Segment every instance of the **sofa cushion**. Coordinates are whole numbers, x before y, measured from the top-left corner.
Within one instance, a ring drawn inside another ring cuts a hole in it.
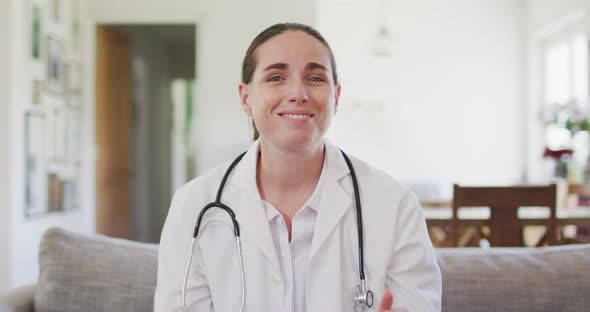
[[[436,250],[437,256],[443,279],[443,292],[442,303],[443,311],[467,311],[471,312],[490,311],[590,311],[590,245],[570,245],[540,248],[494,248],[490,249],[468,248],[458,249],[452,248]]]
[[[157,245],[139,243],[97,235],[85,236],[68,232],[58,229],[49,229],[41,239],[39,260],[40,264],[40,273],[34,301],[36,312],[53,311],[152,311],[157,272]]]

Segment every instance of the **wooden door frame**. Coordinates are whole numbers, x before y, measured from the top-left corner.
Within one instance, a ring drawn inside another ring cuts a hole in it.
[[[96,231],[105,235],[122,238],[130,238],[131,231],[130,202],[131,198],[130,183],[130,156],[131,110],[131,49],[129,41],[125,34],[115,30],[106,25],[96,25],[95,90],[95,125],[97,150],[96,169]]]

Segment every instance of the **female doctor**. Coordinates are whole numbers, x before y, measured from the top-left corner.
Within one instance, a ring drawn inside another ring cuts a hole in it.
[[[220,166],[191,181],[175,193],[162,233],[159,252],[157,289],[155,295],[155,311],[213,311],[217,312],[254,311],[324,312],[339,311],[439,311],[441,303],[441,277],[418,201],[411,191],[386,174],[351,156],[346,155],[324,137],[338,108],[340,90],[333,53],[324,38],[312,27],[294,23],[280,23],[266,29],[253,40],[244,57],[239,93],[243,110],[256,124],[259,136],[240,160]],[[199,217],[205,206],[214,201],[229,209],[214,206]],[[235,214],[235,225],[230,215]]]

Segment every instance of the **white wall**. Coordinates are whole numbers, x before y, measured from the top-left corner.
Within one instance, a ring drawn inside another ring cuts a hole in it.
[[[541,83],[542,75],[542,42],[553,33],[572,21],[581,19],[586,25],[587,32],[590,36],[590,0],[564,0],[560,1],[546,0],[525,0],[526,12],[526,56],[527,60],[526,79],[527,126],[526,130],[527,138],[526,144],[528,153],[526,162],[530,165],[529,176],[532,180],[540,180],[544,171],[542,156],[544,146],[544,130],[538,118],[539,113],[543,104]]]
[[[10,248],[12,242],[10,238],[11,228],[11,193],[10,165],[11,159],[8,146],[11,146],[11,137],[12,131],[10,98],[11,96],[11,69],[10,65],[12,56],[11,49],[2,48],[0,51],[0,292],[7,289],[10,283]],[[11,17],[13,1],[0,1],[0,38],[10,46],[13,39],[12,32],[13,19]]]
[[[78,232],[94,232],[94,220],[93,211],[86,207],[89,186],[85,185],[82,208],[72,212],[55,213],[42,217],[28,219],[24,218],[24,182],[23,177],[24,137],[23,116],[30,104],[31,85],[30,40],[30,2],[26,1],[11,0],[2,2],[0,9],[1,38],[8,38],[0,52],[0,142],[0,146],[6,146],[0,160],[0,206],[0,234],[2,238],[0,245],[2,252],[0,258],[0,291],[4,287],[10,288],[35,282],[38,274],[38,245],[42,234],[47,228],[55,226]],[[88,171],[88,161],[82,161],[83,177]],[[84,142],[89,142],[85,135]]]
[[[320,27],[332,45],[340,66],[343,86],[342,104],[331,135],[340,145],[404,181],[429,181],[443,184],[448,190],[452,182],[486,184],[518,182],[524,170],[524,155],[522,125],[524,104],[522,91],[524,62],[522,57],[523,31],[521,2],[512,0],[389,1],[389,28],[397,35],[398,43],[394,47],[394,57],[388,60],[375,59],[367,48],[376,32],[381,17],[377,0],[361,2],[324,0],[319,2]]]
[[[532,34],[541,30],[567,16],[575,12],[583,11],[587,14],[590,14],[590,2],[587,0],[562,0],[558,1],[550,0],[525,0],[527,11],[527,29]]]

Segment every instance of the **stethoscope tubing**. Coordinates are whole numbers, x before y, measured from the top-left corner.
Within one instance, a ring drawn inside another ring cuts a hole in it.
[[[344,158],[350,171],[353,185],[355,201],[355,205],[357,209],[357,226],[358,238],[359,260],[359,276],[361,281],[365,281],[364,262],[363,227],[361,203],[360,200],[359,189],[356,174],[351,162],[347,155],[342,151],[341,152]]]
[[[218,189],[215,202],[210,203],[203,208],[198,217],[195,226],[191,243],[182,289],[182,298],[183,310],[187,312],[186,301],[186,289],[196,241],[203,216],[210,208],[220,208],[227,212],[230,216],[233,224],[235,238],[241,274],[242,290],[242,294],[240,311],[243,311],[245,303],[245,276],[241,245],[239,224],[237,222],[235,214],[232,209],[221,202],[221,197],[227,181],[234,168],[241,160],[246,153],[245,151],[235,159],[230,165],[226,171]],[[354,190],[355,204],[357,212],[357,221],[359,260],[359,271],[360,285],[366,297],[367,292],[372,294],[366,287],[364,264],[363,225],[361,204],[359,190],[356,173],[348,156],[342,150],[341,152],[350,171]],[[371,303],[366,306],[370,307],[372,304],[372,298]]]

